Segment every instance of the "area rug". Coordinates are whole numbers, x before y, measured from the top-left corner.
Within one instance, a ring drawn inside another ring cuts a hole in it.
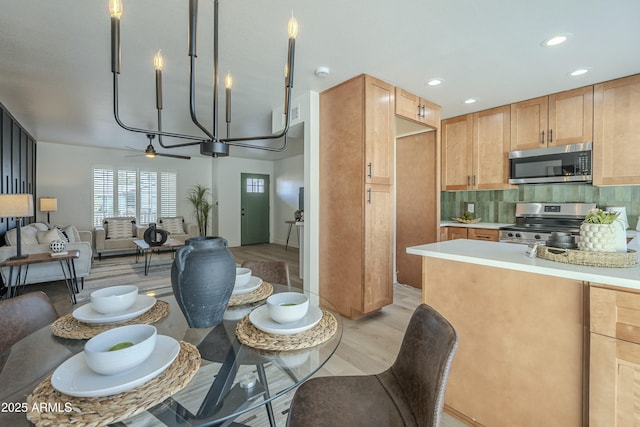
[[[106,287],[129,284],[138,286],[140,293],[148,292],[171,287],[171,267],[174,259],[169,252],[158,254],[153,254],[150,262],[148,274],[144,275],[144,257],[140,256],[137,263],[135,255],[101,260],[94,260],[89,274],[84,280],[84,286],[76,297],[78,302],[88,301],[92,291]]]

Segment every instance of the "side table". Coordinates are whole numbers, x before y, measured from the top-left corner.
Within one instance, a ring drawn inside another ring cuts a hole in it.
[[[169,248],[174,256],[175,249],[184,246],[185,242],[181,240],[169,238],[164,244],[157,246],[150,246],[146,241],[142,240],[134,240],[134,244],[136,245],[136,264],[138,261],[138,257],[142,254],[144,254],[144,275],[147,276],[148,274],[152,254],[154,249],[158,250],[164,248]]]
[[[70,295],[71,302],[76,305],[76,294],[79,290],[74,260],[80,257],[80,250],[70,250],[65,254],[53,256],[49,253],[30,254],[24,258],[16,259],[8,259],[0,263],[0,267],[9,267],[9,277],[5,280],[7,288],[7,298],[11,298],[17,295],[20,287],[25,286],[29,267],[32,264],[36,264],[56,261],[60,262],[66,285]],[[17,269],[14,279],[14,269]]]

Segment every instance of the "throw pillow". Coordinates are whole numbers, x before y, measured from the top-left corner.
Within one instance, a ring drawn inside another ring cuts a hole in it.
[[[111,219],[104,222],[107,224],[106,233],[106,239],[118,239],[135,237],[132,233],[132,222],[129,220],[119,220]]]
[[[37,229],[29,225],[21,227],[21,246],[38,245],[37,234]],[[12,229],[7,231],[5,235],[5,241],[7,245],[12,246],[17,246],[17,228]]]
[[[68,225],[70,226],[66,226],[63,230],[68,239],[69,242],[72,243],[80,242],[81,241],[79,233],[76,227],[72,225]]]
[[[181,217],[177,217],[175,218],[170,218],[162,219],[162,223],[161,228],[168,232],[170,234],[178,235],[181,234],[185,234],[183,225],[183,221]]]
[[[55,228],[48,231],[37,231],[37,239],[39,244],[48,244],[53,241],[58,240],[64,240],[64,238],[58,230]]]

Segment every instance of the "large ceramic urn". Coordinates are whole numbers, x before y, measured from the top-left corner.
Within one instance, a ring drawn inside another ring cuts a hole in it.
[[[235,283],[235,259],[228,248],[226,239],[215,237],[194,237],[186,240],[185,246],[177,249],[171,272],[171,281],[175,297],[190,327],[195,328],[213,327],[221,322]]]

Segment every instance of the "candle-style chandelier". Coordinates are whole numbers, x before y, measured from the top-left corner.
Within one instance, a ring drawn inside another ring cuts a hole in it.
[[[245,137],[230,137],[232,77],[229,73],[225,78],[226,100],[226,138],[219,137],[218,116],[218,0],[214,0],[213,43],[213,118],[211,130],[207,129],[197,118],[195,103],[195,64],[196,56],[198,0],[189,0],[188,43],[188,54],[190,58],[190,115],[193,122],[205,135],[205,137],[180,133],[162,131],[162,72],[164,61],[160,51],[153,57],[156,81],[156,105],[158,126],[157,130],[137,128],[126,125],[119,116],[118,78],[121,68],[120,29],[120,20],[123,10],[122,0],[108,0],[111,17],[111,65],[113,77],[113,104],[115,121],[123,128],[129,131],[158,136],[158,143],[165,148],[171,148],[200,145],[200,153],[216,157],[229,155],[229,145],[278,152],[286,149],[290,118],[290,98],[293,85],[295,41],[299,26],[293,15],[288,23],[288,56],[285,68],[285,92],[284,103],[285,127],[280,133],[272,135]],[[271,140],[283,138],[282,145],[277,146],[249,144],[248,141]],[[191,140],[191,142],[169,145],[163,143],[162,136]]]

